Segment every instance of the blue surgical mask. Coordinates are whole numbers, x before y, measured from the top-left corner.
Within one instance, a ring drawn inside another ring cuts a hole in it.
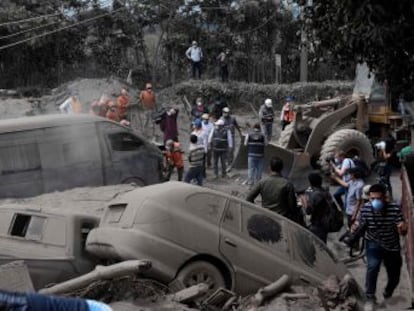
[[[374,210],[378,211],[382,210],[383,206],[384,208],[384,202],[383,204],[382,200],[378,199],[373,199],[371,202],[371,204]]]

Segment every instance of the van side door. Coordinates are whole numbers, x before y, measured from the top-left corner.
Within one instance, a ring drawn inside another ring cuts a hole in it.
[[[30,130],[25,131],[5,133],[0,135],[0,197],[25,197],[38,195],[44,192],[41,153],[37,139],[40,130]]]
[[[98,140],[93,122],[82,124],[59,126],[42,129],[41,136],[38,138],[42,162],[42,171],[44,182],[45,192],[67,189],[82,186],[98,186],[103,185],[103,178],[101,154]]]

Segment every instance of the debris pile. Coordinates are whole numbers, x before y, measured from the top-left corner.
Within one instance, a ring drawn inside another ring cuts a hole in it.
[[[98,266],[95,270],[87,274],[54,286],[40,290],[41,294],[58,294],[66,296],[73,296],[96,300],[111,304],[114,310],[192,310],[215,311],[223,310],[240,311],[265,311],[276,310],[285,311],[308,310],[342,310],[347,311],[358,310],[358,300],[359,294],[358,287],[354,279],[347,275],[342,281],[333,275],[323,282],[319,287],[293,285],[290,277],[285,274],[275,282],[258,290],[255,294],[245,297],[241,297],[226,289],[220,288],[211,294],[207,285],[202,283],[176,291],[172,288],[142,276],[142,273],[151,268],[151,262],[143,260],[128,261],[105,267]]]

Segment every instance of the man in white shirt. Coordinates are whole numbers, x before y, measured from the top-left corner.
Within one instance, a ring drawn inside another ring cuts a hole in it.
[[[211,167],[211,163],[212,153],[211,148],[208,148],[208,139],[210,135],[214,128],[214,124],[210,121],[210,117],[209,114],[205,113],[202,116],[202,127],[204,135],[204,140],[206,152],[206,164],[209,169]]]
[[[202,49],[198,46],[196,41],[192,41],[192,46],[188,48],[185,54],[188,59],[192,62],[192,73],[194,80],[196,77],[196,72],[198,72],[198,76],[200,80],[201,78],[201,63],[203,56]]]

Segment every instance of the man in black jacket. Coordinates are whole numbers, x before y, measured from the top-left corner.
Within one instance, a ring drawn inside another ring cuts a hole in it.
[[[283,167],[283,161],[275,156],[270,159],[270,168],[271,172],[269,177],[258,182],[247,195],[246,200],[253,203],[256,197],[260,194],[262,199],[262,205],[263,207],[280,214],[302,225],[304,225],[303,213],[297,204],[295,192],[293,184],[283,177],[281,174]]]

